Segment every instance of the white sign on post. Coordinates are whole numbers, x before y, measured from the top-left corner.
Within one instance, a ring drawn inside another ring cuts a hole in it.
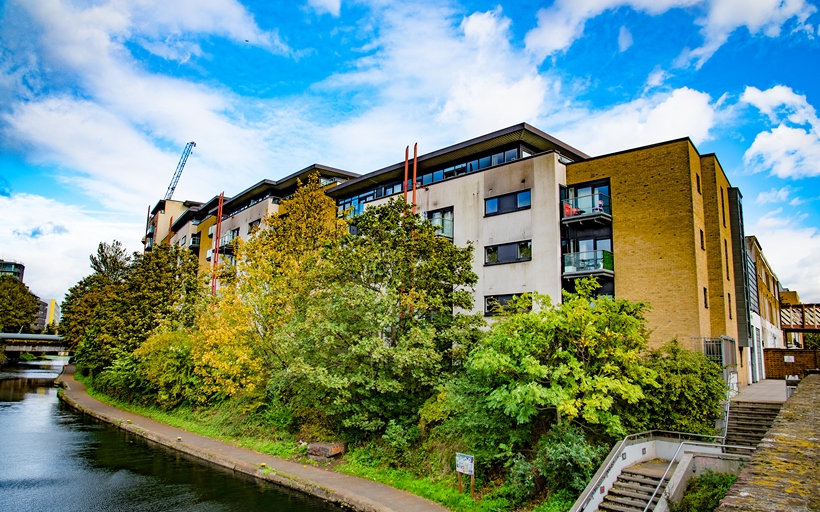
[[[474,456],[460,453],[456,453],[456,471],[463,474],[470,475],[474,475]]]

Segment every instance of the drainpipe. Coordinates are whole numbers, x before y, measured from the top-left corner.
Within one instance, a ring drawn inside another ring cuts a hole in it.
[[[404,173],[403,190],[404,194],[404,198],[405,204],[407,201],[407,194],[408,170],[409,148],[409,144],[406,148],[405,154]]]
[[[221,226],[223,210],[224,190],[220,195],[218,205],[217,218],[214,239],[214,245],[215,249],[213,255],[213,262],[212,281],[211,285],[212,291],[212,295],[216,296],[217,282],[218,259],[219,251],[219,245],[221,234]]]
[[[412,211],[415,215],[416,211],[416,199],[417,177],[417,149],[418,145],[416,142],[414,145],[414,157],[413,178],[413,182],[412,205]]]

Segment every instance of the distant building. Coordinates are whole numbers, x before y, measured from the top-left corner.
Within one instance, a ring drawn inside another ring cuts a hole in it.
[[[780,299],[780,303],[785,306],[798,305],[802,304],[802,303],[797,292],[784,288],[779,292]],[[803,333],[801,332],[788,332],[784,334],[784,338],[787,348],[804,348]]]
[[[59,324],[60,320],[60,307],[59,302],[55,299],[50,299],[49,303],[47,319],[47,325],[51,324],[55,325]]]
[[[39,309],[32,327],[36,331],[43,331],[46,327],[49,310],[49,304],[41,300],[38,300],[39,304]]]
[[[24,277],[25,265],[20,262],[12,260],[6,260],[0,259],[0,275],[11,275],[21,281],[23,281]]]

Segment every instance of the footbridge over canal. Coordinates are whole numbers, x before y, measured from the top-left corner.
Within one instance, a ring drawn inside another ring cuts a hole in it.
[[[3,352],[10,356],[14,357],[24,352],[30,353],[63,355],[68,355],[68,349],[61,335],[28,334],[0,333],[0,344],[3,348]]]

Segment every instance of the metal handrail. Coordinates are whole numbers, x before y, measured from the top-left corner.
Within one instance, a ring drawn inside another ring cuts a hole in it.
[[[719,436],[712,436],[674,431],[658,430],[651,430],[625,436],[623,440],[612,450],[607,458],[602,465],[596,480],[594,486],[588,486],[584,493],[581,509],[585,508],[591,500],[595,490],[597,490],[600,484],[605,478],[623,451],[624,447],[628,441],[642,437],[647,437],[651,438],[657,434],[672,434],[680,436],[687,436],[713,439],[717,440],[722,438]],[[716,443],[701,443],[705,445],[713,445]]]
[[[728,434],[729,419],[730,411],[731,399],[730,395],[731,391],[727,389],[726,396],[726,401],[725,422],[723,432],[722,444],[725,444],[725,440]]]
[[[672,466],[676,461],[677,457],[684,445],[701,446],[715,446],[710,443],[693,442],[683,441],[678,447],[675,453],[672,457],[667,467],[653,493],[650,497],[646,506],[642,512],[648,512],[652,504],[652,502],[663,484],[666,477]],[[736,445],[730,445],[720,444],[721,448],[745,449],[754,451],[755,447],[742,446]]]

